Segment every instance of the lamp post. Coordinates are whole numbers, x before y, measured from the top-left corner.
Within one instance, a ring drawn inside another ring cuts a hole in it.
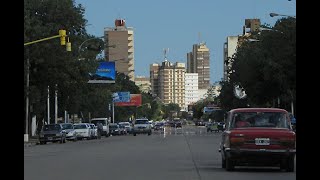
[[[102,39],[105,37],[103,36],[100,37],[90,38],[86,40],[81,43],[78,49],[78,52],[79,60],[83,60],[80,58],[81,52],[81,51],[83,44],[91,40]],[[111,47],[115,48],[117,46],[115,45],[111,45],[106,47]]]
[[[270,13],[270,15],[269,13],[270,17],[281,16],[293,18],[297,19],[296,18],[296,16],[285,15],[276,13]]]

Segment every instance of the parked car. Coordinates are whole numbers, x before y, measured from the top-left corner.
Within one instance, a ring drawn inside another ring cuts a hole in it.
[[[125,126],[123,124],[119,124],[118,123],[119,127],[121,133],[119,134],[123,135],[127,135],[128,133]]]
[[[218,125],[218,123],[216,122],[210,122],[206,124],[207,130],[207,132],[219,132]]]
[[[217,127],[219,131],[224,131],[225,129],[225,123],[223,122],[218,122],[218,126]]]
[[[121,130],[118,124],[114,123],[110,123],[109,127],[110,131],[111,134],[114,135],[121,135]]]
[[[77,132],[76,132],[72,123],[61,123],[61,124],[63,128],[64,131],[65,129],[66,133],[66,139],[69,140],[73,141],[77,141]]]
[[[82,139],[86,138],[88,140],[92,137],[91,133],[91,129],[89,124],[87,123],[76,123],[78,124],[74,124],[74,128],[78,135],[78,139]]]
[[[296,150],[296,135],[291,126],[289,116],[287,111],[283,109],[273,108],[240,108],[229,111],[226,124],[226,130],[222,134],[222,139],[219,151],[221,152],[222,160],[222,167],[229,171],[234,169],[234,167],[248,164],[261,165],[266,165],[270,166],[275,165],[280,165],[280,168],[290,172],[294,171],[294,161]]]
[[[163,131],[164,129],[164,123],[160,122],[159,122],[155,124],[154,129],[156,131]]]
[[[94,126],[98,126],[98,123],[101,123],[103,126],[103,130],[101,135],[105,135],[103,136],[108,137],[110,136],[110,132],[109,128],[110,120],[109,122],[108,118],[94,118],[89,121],[92,123],[96,125]]]
[[[149,124],[148,119],[136,119],[134,123],[133,130],[133,135],[136,136],[136,134],[146,134],[151,135],[152,131],[150,123]]]
[[[40,144],[45,144],[48,142],[56,142],[65,143],[66,141],[66,132],[63,128],[61,124],[47,124],[49,125],[44,125],[39,135],[39,138]]]
[[[132,127],[130,123],[128,122],[120,122],[117,124],[121,125],[120,124],[125,126],[127,133],[132,133]]]

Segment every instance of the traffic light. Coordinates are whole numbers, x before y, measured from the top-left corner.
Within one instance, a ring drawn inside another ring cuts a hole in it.
[[[59,30],[60,40],[61,45],[66,45],[66,30]]]
[[[71,41],[70,43],[69,38],[68,36],[68,41],[66,45],[66,51],[70,52],[71,50]]]

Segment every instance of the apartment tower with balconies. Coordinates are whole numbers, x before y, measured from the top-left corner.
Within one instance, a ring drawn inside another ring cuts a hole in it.
[[[125,73],[123,74],[128,75],[130,80],[134,82],[134,32],[132,27],[126,27],[124,19],[116,19],[115,22],[115,27],[106,27],[104,30],[105,44],[106,42],[105,51],[105,57],[106,61],[115,62],[116,71],[120,73]]]

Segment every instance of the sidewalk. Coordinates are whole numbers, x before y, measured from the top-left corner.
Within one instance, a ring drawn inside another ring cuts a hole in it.
[[[39,141],[37,136],[32,136],[34,137],[30,137],[28,142],[24,142],[24,147],[28,147],[33,146],[40,143],[39,142]]]

